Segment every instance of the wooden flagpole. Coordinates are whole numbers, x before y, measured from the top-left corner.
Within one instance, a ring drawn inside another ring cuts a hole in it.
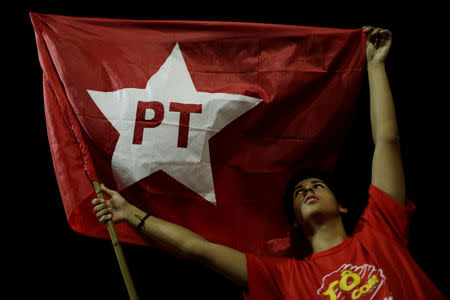
[[[106,223],[115,252],[119,265],[129,296],[131,300],[139,300],[130,274],[120,242],[118,238],[117,232],[115,229],[114,224],[110,219]],[[100,188],[100,184],[96,181],[92,181],[94,188],[98,198],[104,199],[103,193]]]

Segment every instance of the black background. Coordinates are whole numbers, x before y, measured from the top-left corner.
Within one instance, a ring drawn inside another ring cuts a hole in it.
[[[130,19],[195,20],[255,22],[343,28],[360,28],[365,25],[389,28],[393,33],[393,43],[387,63],[387,70],[396,106],[407,185],[407,194],[418,207],[411,223],[410,253],[431,279],[446,296],[450,295],[449,280],[448,211],[449,207],[447,162],[446,155],[448,84],[448,51],[444,7],[396,6],[380,2],[327,8],[327,3],[307,6],[301,2],[258,2],[256,6],[240,7],[243,3],[208,3],[200,4],[170,2],[153,5],[113,2],[94,9],[89,3],[77,8],[63,8],[55,6],[14,7],[4,11],[6,23],[3,27],[3,90],[7,92],[2,102],[5,116],[2,120],[5,152],[3,158],[7,167],[3,181],[3,234],[3,248],[7,250],[4,263],[7,282],[3,289],[4,293],[14,292],[16,300],[31,295],[37,297],[56,297],[60,299],[127,299],[127,293],[110,241],[85,237],[71,230],[66,219],[54,172],[46,133],[42,91],[42,72],[39,64],[33,30],[28,13],[33,12],[88,17],[104,17]],[[158,249],[125,244],[123,247],[140,299],[242,299],[239,288],[231,282],[197,263],[178,259]],[[337,166],[346,176],[347,184],[364,193],[368,188],[373,147],[370,129],[367,75],[363,82],[357,112]]]

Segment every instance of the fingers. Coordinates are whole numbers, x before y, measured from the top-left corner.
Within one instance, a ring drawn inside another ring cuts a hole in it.
[[[389,42],[390,42],[392,38],[392,34],[390,30],[381,28],[378,28],[370,26],[364,26],[363,28],[363,32],[367,34],[367,42],[373,44],[377,49],[384,46]]]
[[[374,29],[374,27],[370,26],[363,26],[363,32],[365,33],[369,33],[373,31]]]
[[[367,34],[368,38],[374,37],[377,38],[385,38],[383,39],[389,38],[392,36],[392,32],[390,30],[381,28],[378,28],[370,26],[364,26],[363,28],[363,32]]]
[[[94,205],[94,210],[96,213],[96,215],[99,220],[99,222],[104,223],[108,220],[112,219],[112,209],[109,201],[105,201],[104,199],[94,198],[91,203]]]

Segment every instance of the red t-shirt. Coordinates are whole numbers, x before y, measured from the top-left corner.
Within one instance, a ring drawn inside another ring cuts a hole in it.
[[[356,227],[354,235],[348,237],[340,244],[330,249],[313,254],[303,259],[272,257],[260,257],[250,254],[246,254],[249,291],[243,295],[247,300],[284,299],[288,300],[299,299],[378,299],[382,300],[427,299],[446,299],[443,295],[434,285],[412,258],[407,248],[409,224],[411,216],[415,208],[408,198],[405,206],[400,205],[387,194],[373,185],[369,189],[369,201]]]

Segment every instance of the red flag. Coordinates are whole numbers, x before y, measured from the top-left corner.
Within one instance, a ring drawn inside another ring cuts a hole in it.
[[[164,219],[189,228],[207,239],[242,251],[256,253],[267,240],[285,237],[289,229],[282,202],[283,189],[289,177],[300,167],[313,167],[332,171],[356,105],[365,61],[365,39],[361,30],[334,29],[299,26],[223,22],[181,21],[141,21],[57,16],[31,13],[40,62],[43,72],[44,99],[48,134],[54,167],[69,224],[73,230],[85,235],[101,238],[109,238],[106,228],[98,222],[89,201],[95,196],[90,180],[96,180],[120,191],[129,202]],[[148,241],[127,224],[118,224],[116,228],[122,242],[149,245]]]

